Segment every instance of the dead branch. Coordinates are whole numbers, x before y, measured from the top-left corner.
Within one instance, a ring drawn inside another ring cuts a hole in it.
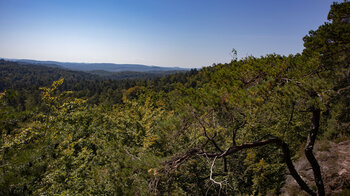
[[[186,153],[172,160],[164,163],[175,169],[181,164],[185,161],[195,156],[203,156],[216,159],[218,158],[222,158],[235,153],[242,150],[271,144],[277,145],[281,147],[283,152],[283,157],[289,171],[292,176],[296,181],[299,185],[301,189],[305,191],[311,195],[316,195],[316,193],[309,188],[309,187],[301,177],[296,170],[292,162],[289,147],[284,141],[277,137],[272,135],[267,135],[266,139],[249,143],[241,144],[243,145],[233,146],[229,147],[225,152],[213,153],[206,152],[199,148],[191,149]]]

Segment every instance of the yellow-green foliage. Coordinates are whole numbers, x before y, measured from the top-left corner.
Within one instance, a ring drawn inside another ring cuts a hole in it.
[[[54,81],[51,86],[41,88],[42,96],[40,100],[36,91],[32,92],[21,89],[8,89],[0,93],[0,195],[148,195],[152,194],[165,195],[215,195],[219,194],[234,195],[252,195],[281,194],[286,169],[281,149],[273,145],[262,146],[252,149],[240,151],[225,158],[218,157],[213,165],[213,158],[207,157],[203,151],[210,153],[223,153],[230,147],[264,139],[269,135],[276,135],[288,144],[293,158],[306,139],[311,123],[310,108],[317,108],[321,110],[320,136],[327,139],[335,139],[348,136],[350,96],[349,65],[349,23],[342,22],[344,17],[348,17],[350,2],[333,4],[329,17],[332,21],[321,26],[318,30],[310,32],[304,39],[306,48],[302,54],[284,56],[273,54],[260,57],[247,57],[239,60],[235,58],[229,63],[216,65],[152,80],[103,81],[89,80],[80,83],[72,79]],[[168,166],[174,160],[183,163],[172,167]],[[217,182],[221,182],[221,186],[210,180],[210,168],[213,172],[211,178]],[[193,157],[186,157],[183,153],[192,153]],[[21,94],[25,94],[29,99],[23,100]],[[81,89],[78,91],[68,91],[71,89]]]

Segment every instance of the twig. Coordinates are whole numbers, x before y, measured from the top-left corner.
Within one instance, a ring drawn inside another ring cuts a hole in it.
[[[215,184],[218,184],[220,187],[219,194],[218,194],[219,196],[222,188],[222,182],[218,182],[213,179],[213,169],[217,156],[216,156],[213,161],[210,169],[210,181]]]

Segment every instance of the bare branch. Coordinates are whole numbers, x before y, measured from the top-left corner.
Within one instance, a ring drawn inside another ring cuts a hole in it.
[[[236,146],[236,139],[237,131],[241,128],[245,126],[246,122],[244,121],[243,123],[236,128],[233,132],[232,141],[232,145],[235,146]]]
[[[232,146],[225,151],[226,152],[214,153],[210,153],[206,152],[201,149],[193,149],[182,155],[178,158],[167,163],[172,167],[177,168],[178,165],[191,158],[194,156],[203,156],[216,159],[218,158],[222,158],[224,157],[245,149],[257,147],[266,145],[271,144],[275,144],[281,147],[283,152],[283,157],[289,171],[292,176],[296,181],[299,185],[301,189],[305,191],[311,195],[316,195],[316,193],[309,188],[309,187],[301,177],[296,170],[291,159],[290,151],[288,145],[278,137],[271,135],[267,135],[267,139],[262,140],[249,143],[247,143],[237,146]]]
[[[220,186],[219,194],[217,195],[220,195],[222,187],[222,183],[224,182],[218,182],[213,179],[213,168],[217,157],[215,157],[212,163],[210,170],[210,181],[214,184],[216,184]]]
[[[218,184],[220,187],[221,189],[222,185],[222,182],[218,182],[213,179],[213,168],[217,157],[215,157],[212,163],[210,170],[210,182],[211,180],[214,184]]]
[[[340,95],[345,91],[350,89],[350,86],[348,86],[337,90],[337,94]]]

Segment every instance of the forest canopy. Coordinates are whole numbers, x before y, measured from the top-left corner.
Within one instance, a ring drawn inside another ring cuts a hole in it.
[[[22,65],[4,60],[0,61],[0,127],[1,133],[0,146],[0,195],[110,195],[189,195],[252,195],[281,194],[287,175],[291,175],[304,193],[311,195],[325,195],[329,189],[327,183],[323,181],[319,163],[313,154],[315,143],[321,140],[334,141],[349,141],[350,115],[350,2],[332,3],[328,17],[328,21],[315,30],[311,31],[303,38],[305,49],[301,54],[285,56],[274,54],[258,57],[235,58],[230,62],[159,77],[123,80],[102,79],[90,74],[32,65]],[[307,184],[295,168],[294,161],[304,155],[312,167],[315,183]]]

